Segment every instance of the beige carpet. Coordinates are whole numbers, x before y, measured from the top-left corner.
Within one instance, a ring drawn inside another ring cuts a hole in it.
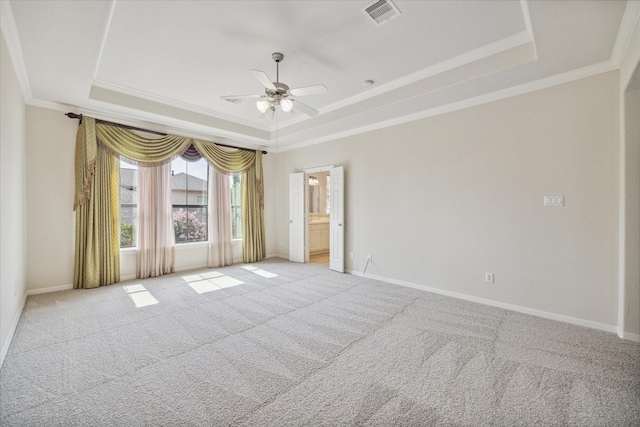
[[[640,426],[640,346],[610,334],[435,295],[359,277],[334,273],[324,267],[271,260],[250,266],[236,266],[124,283],[94,290],[65,291],[29,297],[0,375],[0,426],[195,426],[240,425],[247,426],[344,425],[411,426],[434,425],[513,426],[517,425]]]

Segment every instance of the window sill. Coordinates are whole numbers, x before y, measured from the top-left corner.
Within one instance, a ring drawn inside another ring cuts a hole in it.
[[[181,243],[176,243],[175,246],[176,249],[181,248],[187,248],[204,247],[208,246],[209,242],[207,241],[201,241],[201,242]]]
[[[208,246],[209,242],[204,240],[203,242],[181,243],[176,243],[174,248],[180,248],[185,247],[187,248],[204,247]],[[120,253],[134,253],[137,251],[137,247],[129,247],[125,248],[120,248]],[[242,238],[236,238],[231,240],[233,244],[242,242]]]

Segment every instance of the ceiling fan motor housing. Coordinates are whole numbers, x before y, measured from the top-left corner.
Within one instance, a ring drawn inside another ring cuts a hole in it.
[[[278,99],[283,98],[289,95],[289,90],[290,90],[289,86],[283,83],[279,82],[273,82],[274,87],[275,86],[277,90],[275,91],[269,89],[265,89],[265,93],[269,96],[275,98],[273,99]]]

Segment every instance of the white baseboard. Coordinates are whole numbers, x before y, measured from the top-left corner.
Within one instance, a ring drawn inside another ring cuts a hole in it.
[[[627,332],[623,332],[621,338],[624,339],[636,342],[640,342],[640,334],[638,334]]]
[[[61,285],[44,288],[35,289],[27,290],[26,295],[26,296],[40,294],[60,291],[73,289],[73,284],[67,284],[65,285]]]
[[[506,309],[512,311],[535,316],[552,320],[560,321],[581,326],[613,333],[617,332],[616,326],[573,317],[517,305],[502,302],[446,290],[424,285],[389,278],[371,274],[363,274],[354,270],[348,273],[355,275],[369,278],[416,289],[451,297],[481,304]],[[624,335],[624,339],[637,341],[638,335],[628,333]]]
[[[3,344],[1,353],[0,354],[0,368],[2,367],[5,357],[8,352],[11,343],[25,305],[28,294],[28,292],[25,292],[22,299],[19,310],[17,312],[12,323],[6,340]]]
[[[279,254],[267,254],[265,257],[265,259],[274,258],[283,258],[283,256]]]

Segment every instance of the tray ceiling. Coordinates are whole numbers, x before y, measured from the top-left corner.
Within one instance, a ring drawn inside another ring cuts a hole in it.
[[[2,2],[2,27],[29,104],[89,114],[103,118],[178,133],[209,137],[213,140],[269,150],[293,148],[433,115],[618,68],[618,61],[639,11],[637,2],[613,1],[394,1],[402,15],[377,27],[362,11],[372,1],[51,1],[44,2],[18,1]],[[261,94],[264,89],[248,70],[260,69],[275,81],[276,69],[270,54],[277,51],[286,55],[280,66],[280,80],[293,88],[324,83],[329,93],[300,99],[321,112],[313,118],[298,112],[277,115],[276,121],[263,119],[251,100],[237,105],[220,99],[222,95]],[[374,85],[364,86],[365,80],[374,80]]]

